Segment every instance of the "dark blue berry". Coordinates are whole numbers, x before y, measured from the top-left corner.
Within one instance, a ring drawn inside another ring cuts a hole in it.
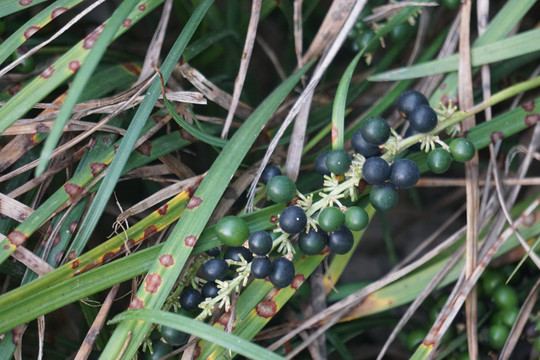
[[[254,277],[258,279],[263,279],[270,275],[270,274],[272,270],[272,264],[270,260],[267,256],[258,256],[253,259],[253,260],[251,264],[251,272]]]
[[[219,256],[222,250],[222,246],[221,245],[210,249],[206,251],[206,254],[213,257]]]
[[[298,245],[300,249],[304,254],[309,255],[316,255],[323,251],[326,246],[328,242],[328,234],[324,231],[318,226],[317,230],[310,228],[309,233],[301,232],[298,238]]]
[[[391,167],[390,172],[390,182],[396,186],[396,188],[410,188],[414,186],[418,181],[420,177],[420,172],[418,167],[416,163],[409,159],[400,159],[395,161]]]
[[[328,244],[329,250],[337,254],[345,254],[349,252],[352,248],[354,244],[354,237],[351,231],[347,227],[343,225],[338,230],[329,233]]]
[[[248,241],[249,247],[252,252],[257,255],[266,255],[271,251],[273,242],[271,236],[267,232],[260,230],[262,231],[257,231],[250,234]]]
[[[383,159],[379,157],[372,157],[365,160],[362,170],[362,175],[365,180],[370,184],[376,185],[380,185],[384,183],[389,178],[390,174],[390,165]]]
[[[409,116],[410,112],[418,106],[421,105],[430,105],[427,99],[424,95],[419,92],[412,90],[408,90],[410,91],[406,91],[400,95],[396,103],[396,107],[401,116],[406,120]]]
[[[266,185],[270,179],[276,176],[282,175],[282,174],[281,170],[276,166],[271,164],[266,166],[261,175],[260,181]]]
[[[360,128],[361,133],[364,140],[368,143],[376,146],[384,144],[388,139],[390,135],[391,131],[388,122],[384,119],[375,115],[374,117],[369,117],[365,119]]]
[[[287,233],[292,234],[296,234],[302,231],[305,227],[307,223],[307,217],[304,211],[300,207],[296,206],[289,206],[282,211],[279,218],[279,224],[282,230]]]
[[[190,335],[181,331],[175,329],[170,327],[165,326],[161,326],[161,335],[163,339],[170,345],[175,346],[182,346],[186,344],[190,337]]]
[[[330,149],[322,152],[316,157],[314,165],[316,170],[321,176],[328,175],[328,177],[331,173],[327,166],[326,165],[326,158],[329,153],[330,153]]]
[[[410,112],[409,117],[410,126],[416,130],[421,133],[425,133],[429,132],[434,129],[437,125],[438,121],[436,112],[428,105],[418,105],[414,110]]]
[[[213,281],[210,281],[203,285],[202,289],[201,287],[201,292],[204,299],[209,298],[213,298],[217,296],[219,291],[219,289],[217,283]]]
[[[395,186],[391,183],[385,183],[382,185],[375,185],[372,189],[369,196],[370,202],[375,209],[379,211],[387,211],[393,208],[397,204],[398,200],[398,193]]]
[[[207,261],[202,267],[202,272],[205,279],[209,281],[220,280],[224,279],[228,271],[229,267],[226,261],[220,258],[214,258]]]
[[[294,265],[291,261],[285,258],[281,257],[274,260],[272,264],[272,271],[269,276],[270,281],[274,286],[279,288],[283,288],[291,284],[294,279],[295,274],[295,270]]]
[[[356,130],[353,134],[351,140],[351,145],[356,153],[360,154],[367,158],[375,156],[381,156],[380,148],[378,146],[367,143],[362,136],[361,130]]]
[[[203,299],[202,294],[198,291],[192,288],[186,288],[181,294],[179,300],[181,306],[184,310],[188,311],[192,311],[196,310]]]
[[[225,259],[229,259],[235,261],[241,261],[239,255],[243,255],[241,256],[248,262],[252,261],[253,256],[251,252],[246,248],[242,246],[238,247],[229,247],[225,252],[224,257]]]

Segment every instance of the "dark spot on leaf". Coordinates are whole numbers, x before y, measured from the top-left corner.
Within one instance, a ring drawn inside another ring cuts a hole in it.
[[[534,125],[540,121],[540,115],[538,114],[530,114],[525,117],[525,123],[527,126],[531,126]]]
[[[181,137],[185,140],[191,142],[189,143],[193,143],[197,141],[198,140],[186,131],[183,129],[178,130],[180,131]]]
[[[68,69],[74,73],[80,69],[81,65],[79,61],[80,60],[72,60],[68,65]]]
[[[72,183],[67,183],[65,184],[64,185],[64,189],[71,199],[74,200],[83,192],[83,187],[80,186]]]
[[[226,328],[229,322],[231,313],[232,312],[228,311],[222,315],[218,321],[218,323],[222,325],[224,327],[222,328]],[[237,327],[234,325],[236,322],[236,314],[233,323],[232,330],[233,330]]]
[[[277,223],[278,219],[279,218],[275,216],[271,216],[270,218],[270,222],[273,223]]]
[[[27,40],[34,34],[39,30],[42,28],[38,26],[30,26],[24,33],[23,35],[26,40]]]
[[[187,209],[192,210],[199,206],[203,201],[202,198],[195,196],[193,196],[190,200],[186,207]]]
[[[106,263],[110,260],[111,260],[115,257],[119,250],[115,250],[117,251],[110,251],[104,254],[101,259],[101,263]]]
[[[65,252],[66,251],[62,250],[58,252],[55,256],[54,260],[56,265],[60,264],[62,260],[63,256]]]
[[[69,9],[66,7],[59,7],[52,11],[51,15],[51,19],[53,19],[60,15]]]
[[[158,233],[158,228],[154,225],[150,225],[145,229],[143,237],[146,238],[147,238],[157,233]]]
[[[87,50],[91,49],[100,35],[103,30],[105,25],[101,23],[101,25],[86,36],[83,42],[83,48]]]
[[[132,21],[132,19],[128,18],[124,20],[122,24],[122,27],[129,27],[131,25]]]
[[[129,309],[140,309],[144,308],[144,301],[141,299],[137,297],[135,297],[132,301],[130,305],[129,304]]]
[[[22,6],[26,6],[30,5],[33,1],[34,0],[19,0],[19,4]]]
[[[161,265],[165,267],[169,267],[174,265],[174,259],[172,255],[168,254],[164,254],[159,257],[159,261]]]
[[[266,319],[271,318],[275,315],[277,311],[277,307],[276,303],[272,300],[267,300],[265,299],[259,303],[255,309],[258,315]]]
[[[103,163],[93,162],[89,165],[92,175],[95,176],[101,172],[106,166],[107,168],[107,164]]]
[[[504,137],[503,133],[500,131],[494,131],[490,136],[492,142],[495,143],[498,141],[502,140]]]
[[[150,141],[146,141],[135,150],[145,156],[150,156],[151,154],[152,146],[152,142]]]
[[[140,11],[144,11],[146,9],[146,5],[144,4],[142,4],[138,6],[138,10]]]
[[[195,244],[197,241],[197,237],[190,235],[191,236],[187,236],[184,241],[185,245],[192,248]]]
[[[302,285],[305,280],[305,276],[302,274],[296,274],[290,286],[295,290],[299,290],[297,289]]]
[[[76,259],[72,261],[71,266],[72,269],[75,269],[79,267],[81,263],[80,263],[79,259]]]
[[[149,293],[156,293],[159,289],[160,286],[162,282],[162,279],[160,275],[156,273],[151,273],[153,274],[148,274],[145,279],[145,290]]]
[[[23,233],[17,230],[14,230],[9,234],[7,238],[9,242],[13,245],[17,247],[21,245],[26,241],[28,237]]]
[[[532,111],[534,108],[534,101],[532,100],[529,101],[521,105],[524,110],[528,112]]]
[[[123,68],[130,73],[131,73],[136,76],[138,76],[140,73],[140,68],[136,65],[134,63],[128,62],[126,63],[122,63],[121,66]]]
[[[167,215],[166,214],[168,210],[168,205],[166,202],[164,205],[157,209],[157,213],[161,216]]]
[[[38,76],[45,79],[49,78],[53,75],[55,71],[54,67],[50,66],[48,67]]]
[[[42,123],[40,123],[35,126],[36,133],[48,133],[50,130],[49,126],[46,125]]]
[[[73,249],[68,255],[66,259],[67,260],[69,261],[74,259],[76,255],[76,253]]]
[[[78,221],[76,220],[75,220],[71,222],[68,228],[69,233],[72,234],[74,233],[78,225]]]

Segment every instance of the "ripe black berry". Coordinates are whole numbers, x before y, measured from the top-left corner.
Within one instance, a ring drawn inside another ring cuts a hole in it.
[[[299,234],[298,241],[298,245],[300,249],[304,254],[309,255],[316,255],[323,251],[326,246],[328,242],[328,234],[319,227],[316,231],[311,227],[308,233],[303,232]]]
[[[337,175],[343,174],[349,170],[351,163],[351,157],[346,151],[342,150],[333,150],[327,155],[325,163],[329,171]]]
[[[260,180],[260,181],[266,185],[270,179],[276,176],[282,175],[281,170],[276,166],[271,164],[266,166],[261,175]]]
[[[207,261],[202,267],[202,272],[205,279],[209,281],[220,280],[224,279],[228,271],[229,267],[226,261],[220,258],[214,258]]]
[[[356,153],[362,154],[365,158],[369,158],[375,156],[381,156],[380,148],[378,146],[367,143],[362,136],[361,130],[356,130],[353,134],[351,140],[351,145]]]
[[[316,157],[314,165],[315,169],[319,174],[323,176],[328,175],[328,177],[331,173],[327,166],[326,165],[326,158],[329,153],[330,153],[330,149],[322,152]]]
[[[382,185],[374,185],[370,193],[370,202],[375,209],[379,211],[387,211],[393,208],[397,204],[398,200],[398,194],[395,186],[391,183],[386,183]]]
[[[341,226],[338,230],[329,233],[328,246],[331,251],[337,254],[345,254],[349,252],[352,248],[354,244],[354,238],[352,232],[345,226]]]
[[[360,128],[361,133],[364,140],[368,143],[376,146],[384,144],[388,139],[390,135],[390,127],[386,120],[377,116],[369,117],[365,119]]]
[[[161,335],[163,339],[168,344],[174,346],[182,346],[188,342],[190,335],[181,331],[177,330],[173,328],[162,325],[161,328]]]
[[[287,203],[291,201],[296,194],[296,186],[294,182],[289,178],[285,176],[280,175],[272,178],[267,184],[266,188],[267,194],[270,199],[276,203]]]
[[[269,276],[270,281],[274,286],[279,288],[283,288],[291,284],[294,278],[295,273],[295,269],[293,263],[289,260],[285,258],[281,257],[274,260],[272,264],[272,271]]]
[[[411,111],[415,108],[420,105],[429,105],[427,98],[422,94],[416,91],[410,90],[401,94],[397,100],[396,107],[401,116],[405,119],[407,119]]]
[[[270,275],[270,274],[272,270],[272,264],[270,260],[267,256],[258,256],[253,259],[253,260],[251,264],[251,272],[254,277],[258,279],[263,279]]]
[[[241,256],[248,262],[250,262],[253,258],[253,256],[251,252],[246,248],[242,246],[238,247],[230,247],[225,251],[224,256],[225,259],[229,259],[235,261],[241,261],[239,255],[243,255]]]
[[[181,294],[179,300],[181,306],[184,310],[189,311],[193,311],[197,309],[202,300],[202,294],[198,291],[192,288],[186,288]]]
[[[362,175],[365,180],[370,184],[376,185],[380,185],[384,183],[389,178],[390,174],[390,165],[383,159],[379,157],[372,157],[365,160],[362,170]]]
[[[282,230],[287,233],[292,234],[296,234],[302,231],[305,227],[307,223],[307,217],[304,211],[300,207],[296,206],[289,206],[282,211],[279,218],[279,224]]]
[[[411,126],[409,126],[405,132],[404,137],[407,138],[416,135],[420,133]],[[421,150],[421,146],[420,142],[418,142],[413,145],[409,147],[409,150],[414,151],[419,151]]]
[[[437,125],[438,121],[436,112],[428,105],[419,105],[410,112],[408,119],[411,127],[421,133],[425,133],[429,132],[434,129]]]
[[[219,289],[217,283],[213,281],[209,281],[201,288],[201,292],[204,299],[209,298],[213,298],[217,296],[219,291]]]
[[[260,230],[262,231],[257,231],[249,235],[248,241],[249,247],[252,252],[257,255],[266,255],[271,251],[273,242],[271,236],[267,232]]]
[[[391,167],[390,172],[390,182],[396,186],[396,188],[409,188],[414,186],[418,181],[420,177],[420,172],[418,167],[415,162],[409,159],[400,159],[395,161]]]
[[[221,245],[210,249],[206,251],[205,251],[207,255],[214,257],[218,256],[221,252],[222,251],[222,247]]]

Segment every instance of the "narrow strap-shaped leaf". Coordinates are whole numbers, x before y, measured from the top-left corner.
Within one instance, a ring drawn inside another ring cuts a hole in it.
[[[68,93],[54,123],[53,127],[45,142],[41,152],[40,161],[35,172],[36,176],[41,175],[48,165],[50,161],[50,157],[58,142],[63,133],[63,129],[70,117],[72,111],[85,87],[106,50],[109,44],[132,10],[138,2],[138,0],[124,0],[111,16],[105,27],[99,36],[86,59],[77,73]]]
[[[4,0],[0,2],[0,18],[4,17],[11,14],[22,10],[27,9],[35,5],[36,5],[49,0],[20,1],[18,0]]]
[[[143,320],[150,323],[156,323],[177,329],[177,330],[187,332],[196,336],[213,342],[223,347],[252,359],[271,360],[285,359],[284,358],[248,341],[236,336],[224,332],[204,323],[179,314],[151,309],[138,309],[121,313],[110,322],[114,323],[124,320]]]
[[[471,49],[471,66],[478,66],[492,63],[512,58],[534,52],[540,50],[540,42],[536,40],[540,37],[540,29],[535,29],[489,44],[477,47]],[[459,55],[455,54],[445,58],[407,67],[392,70],[369,77],[369,81],[393,81],[425,77],[447,72],[457,71],[458,67]]]

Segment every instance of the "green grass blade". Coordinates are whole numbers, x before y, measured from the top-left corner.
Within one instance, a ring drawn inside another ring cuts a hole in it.
[[[157,289],[147,289],[142,285],[130,307],[160,308],[165,301],[205,225],[226,188],[230,180],[264,125],[276,110],[285,97],[313,63],[309,64],[288,78],[264,100],[236,132],[214,162],[212,166],[188,205],[186,211],[177,224],[159,255],[169,257],[175,261],[173,265],[166,267],[157,260],[148,272],[147,279],[158,279],[160,284]],[[123,358],[130,359],[134,355],[151,324],[143,324],[127,320],[120,323],[110,340],[102,355],[102,359],[116,358],[120,353],[122,346],[130,334],[131,338]]]
[[[332,147],[334,150],[339,149],[343,149],[344,143],[344,132],[345,110],[348,91],[353,74],[356,67],[364,52],[365,48],[358,53],[348,66],[343,75],[339,83],[334,100],[332,115]]]
[[[252,359],[271,360],[285,359],[284,358],[248,341],[215,328],[209,325],[182,315],[153,309],[136,309],[118,314],[110,323],[115,323],[125,320],[143,320],[152,323],[156,323],[170,327],[196,336],[213,342],[223,347]]]
[[[0,45],[0,64],[2,64],[11,54],[37,31],[46,25],[56,17],[66,10],[71,8],[83,0],[59,0],[50,5],[21,26]],[[18,1],[12,0],[8,0],[0,2],[0,17],[6,16],[4,14],[8,7],[12,10],[18,11],[27,8],[20,5]],[[39,3],[34,1],[32,5]],[[18,6],[19,10],[15,10]]]
[[[46,169],[50,161],[50,157],[62,135],[64,127],[70,117],[73,110],[89,80],[110,43],[130,13],[137,4],[139,0],[124,0],[111,16],[104,29],[96,41],[85,61],[77,73],[54,123],[54,125],[45,142],[41,152],[40,161],[37,166],[35,172],[36,177],[42,174]]]
[[[106,176],[105,176],[93,202],[88,211],[88,215],[82,222],[76,241],[87,242],[99,220],[126,163],[130,153],[137,140],[146,121],[151,112],[158,97],[161,92],[161,84],[160,80],[157,76],[153,81],[122,140]],[[205,1],[200,6],[187,23],[162,65],[160,71],[165,80],[170,76],[175,65],[180,58],[183,52],[211,3],[211,1]]]
[[[535,29],[489,44],[472,48],[471,51],[471,65],[476,67],[482,65],[489,64],[527,54],[540,50],[540,42],[537,41],[540,36],[540,29]],[[401,68],[374,75],[369,77],[369,81],[394,81],[424,77],[458,70],[459,55],[455,54],[445,58],[424,63],[408,67]]]
[[[175,121],[185,130],[191,135],[197,139],[210,145],[222,148],[227,144],[227,140],[217,137],[212,136],[207,134],[203,131],[188,123],[177,113],[172,105],[164,94],[163,101],[170,114]]]
[[[0,134],[4,131],[27,112],[37,103],[54,90],[77,71],[83,63],[89,54],[89,48],[103,27],[99,27],[78,43],[31,81],[17,93],[4,105],[0,109]],[[131,21],[126,27],[122,26],[116,34],[115,38],[121,35],[162,2],[164,0],[145,0],[130,13],[129,17]],[[100,26],[105,26],[105,23]]]
[[[0,18],[1,18],[16,12],[27,9],[33,6],[42,3],[48,0],[39,0],[22,2],[17,0],[4,0],[0,2]]]

